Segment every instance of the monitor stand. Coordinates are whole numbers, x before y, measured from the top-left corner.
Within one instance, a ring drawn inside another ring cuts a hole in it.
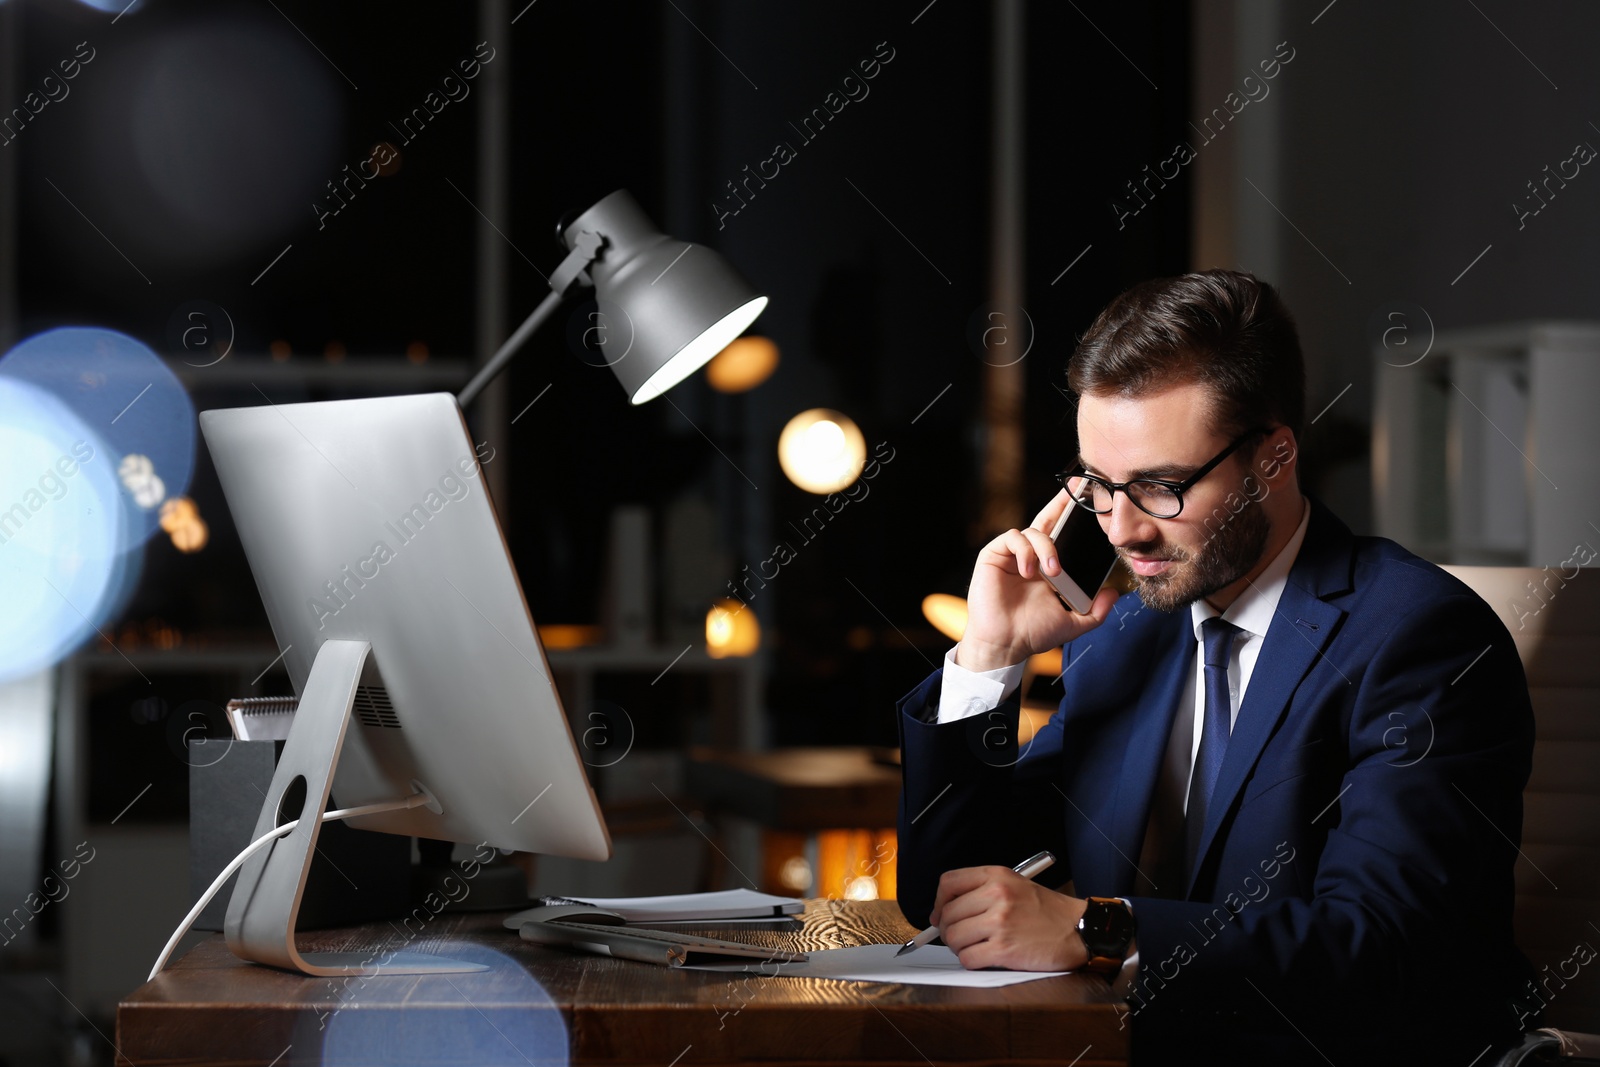
[[[483,965],[420,953],[352,952],[298,952],[294,938],[296,919],[343,741],[351,716],[355,694],[372,645],[362,640],[326,640],[318,650],[251,840],[297,817],[301,820],[293,831],[254,854],[241,868],[225,920],[225,935],[230,950],[241,959],[315,976],[458,973],[487,970]]]

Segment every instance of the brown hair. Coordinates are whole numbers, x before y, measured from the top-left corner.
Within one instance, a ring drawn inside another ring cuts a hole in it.
[[[1305,368],[1295,323],[1274,287],[1245,272],[1215,269],[1146,281],[1126,290],[1101,312],[1081,339],[1068,367],[1068,385],[1074,394],[1140,396],[1178,383],[1199,382],[1212,397],[1214,426],[1228,436],[1256,426],[1287,425],[1299,438],[1305,415]]]

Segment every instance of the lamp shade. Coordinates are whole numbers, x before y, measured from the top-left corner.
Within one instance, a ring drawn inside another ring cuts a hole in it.
[[[562,231],[561,237],[570,251],[585,231],[604,237],[604,245],[589,269],[600,313],[606,317],[608,344],[620,346],[620,355],[607,354],[609,364],[633,404],[641,404],[663,393],[705,364],[732,341],[759,315],[768,302],[720,254],[702,245],[676,240],[660,232],[628,191],[618,189],[572,220]]]

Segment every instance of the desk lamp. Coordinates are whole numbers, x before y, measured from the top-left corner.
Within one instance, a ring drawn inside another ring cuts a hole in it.
[[[548,278],[552,290],[461,391],[457,401],[464,410],[515,355],[522,345],[569,297],[591,287],[599,309],[596,325],[606,329],[607,363],[635,406],[655,398],[694,372],[736,339],[768,304],[717,252],[693,243],[676,240],[660,232],[627,190],[616,190],[557,230],[569,253]],[[621,345],[621,354],[611,356],[611,345]]]

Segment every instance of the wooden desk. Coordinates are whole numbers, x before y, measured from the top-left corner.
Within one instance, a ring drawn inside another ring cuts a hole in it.
[[[808,978],[730,979],[730,975],[660,968],[530,945],[500,926],[501,914],[437,915],[407,947],[498,964],[483,974],[353,979],[341,1005],[338,986],[238,961],[217,935],[118,1005],[118,1064],[251,1064],[260,1067],[343,1063],[540,1064],[565,1062],[621,1065],[873,1063],[923,1067],[926,1063],[1107,1065],[1127,1062],[1127,1030],[1119,1029],[1116,1001],[1104,979],[1088,975],[1063,976],[1000,989],[965,989],[843,982]],[[905,940],[913,933],[893,903],[812,900],[801,927],[726,926],[705,932],[766,945],[812,949]],[[404,940],[389,923],[300,935],[301,948],[371,950]]]

